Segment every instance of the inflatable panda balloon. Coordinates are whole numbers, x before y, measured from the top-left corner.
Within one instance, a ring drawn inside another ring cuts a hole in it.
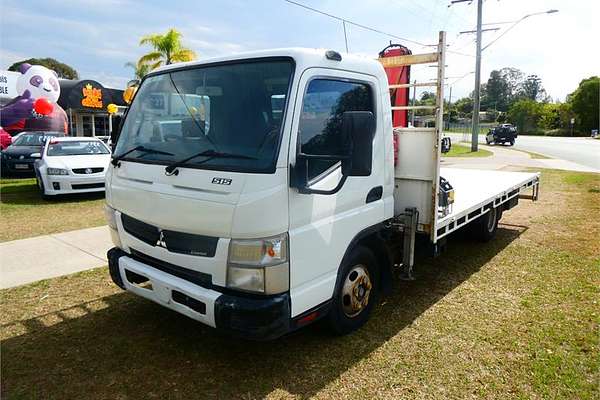
[[[40,65],[32,65],[25,63],[20,65],[19,70],[22,75],[18,77],[16,88],[19,95],[0,109],[0,125],[7,131],[12,134],[27,130],[67,132],[67,119],[65,111],[57,104],[60,94],[60,87],[56,72]]]
[[[24,96],[27,92],[29,97],[36,99],[41,98],[45,98],[52,103],[56,103],[60,96],[60,88],[56,72],[40,65],[36,65],[32,66],[28,64],[21,64],[20,71],[22,74],[17,81],[17,91]]]

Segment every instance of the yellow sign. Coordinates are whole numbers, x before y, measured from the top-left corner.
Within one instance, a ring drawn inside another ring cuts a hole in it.
[[[94,88],[89,82],[83,89],[82,87],[83,98],[81,102],[82,106],[86,107],[95,108],[103,108],[102,97],[102,93],[101,89]]]
[[[118,110],[118,106],[112,103],[107,106],[107,110],[109,114],[115,114]]]
[[[137,89],[137,86],[130,86],[124,90],[123,97],[124,101],[128,104],[130,104]]]

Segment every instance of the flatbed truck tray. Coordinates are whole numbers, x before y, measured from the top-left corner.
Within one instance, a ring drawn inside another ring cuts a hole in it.
[[[451,168],[440,168],[440,175],[450,182],[454,189],[455,197],[450,213],[443,217],[437,219],[435,227],[438,239],[447,235],[486,213],[492,207],[497,207],[503,204],[513,204],[519,196],[523,196],[523,192],[528,189],[532,189],[531,199],[537,200],[540,173],[512,172],[503,171]]]

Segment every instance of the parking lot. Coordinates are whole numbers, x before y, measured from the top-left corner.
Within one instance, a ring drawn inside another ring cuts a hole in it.
[[[504,215],[496,240],[476,247],[468,237],[452,236],[445,257],[434,259],[421,254],[417,260],[417,280],[412,282],[395,281],[393,293],[379,302],[372,319],[364,328],[349,336],[333,337],[319,323],[273,342],[251,342],[229,337],[143,299],[121,291],[111,281],[105,267],[0,291],[2,310],[2,397],[8,399],[33,398],[303,398],[466,398],[470,397],[565,398],[594,398],[598,380],[598,292],[600,255],[596,239],[600,234],[600,221],[595,217],[600,210],[600,183],[596,174],[545,170],[542,175],[542,196],[538,203],[525,202]],[[86,195],[75,199],[41,200],[29,180],[2,180],[2,241],[103,224],[101,197]]]

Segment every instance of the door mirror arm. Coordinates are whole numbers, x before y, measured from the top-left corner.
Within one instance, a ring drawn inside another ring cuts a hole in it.
[[[329,190],[311,189],[308,185],[308,160],[310,159],[314,160],[341,161],[342,164],[350,160],[350,156],[315,155],[309,155],[301,153],[296,156],[296,165],[294,166],[290,165],[290,178],[291,186],[297,188],[300,194],[309,194],[332,195],[340,191],[347,179],[347,175],[342,172],[342,177],[334,189]],[[343,167],[341,171],[345,171]]]
[[[375,119],[373,113],[368,111],[352,111],[342,113],[341,136],[343,145],[342,155],[327,155],[298,153],[296,157],[296,165],[290,167],[290,186],[297,188],[301,194],[314,194],[331,195],[339,192],[345,183],[348,176],[370,176],[372,167],[373,138],[375,133]],[[316,160],[341,162],[341,171],[342,177],[334,189],[328,190],[312,189],[308,187],[308,160]]]

